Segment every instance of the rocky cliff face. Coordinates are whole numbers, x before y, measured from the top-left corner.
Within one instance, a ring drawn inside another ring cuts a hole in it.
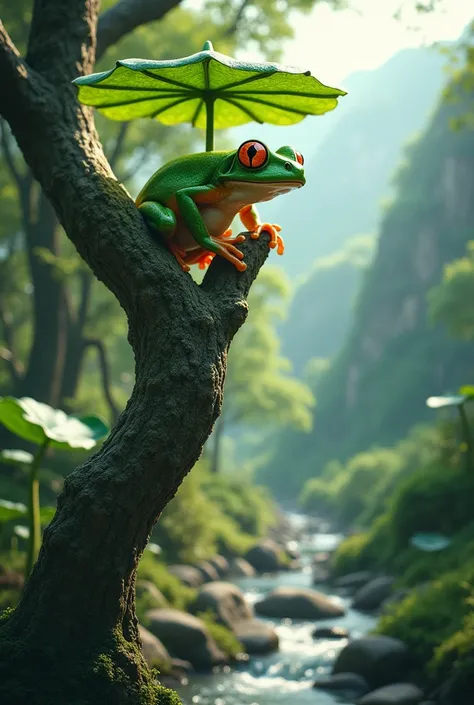
[[[389,444],[403,437],[414,423],[433,417],[424,404],[427,396],[455,389],[459,384],[472,382],[474,371],[474,345],[451,340],[442,326],[433,326],[429,320],[426,299],[428,291],[439,282],[444,264],[464,254],[466,243],[474,237],[474,130],[455,132],[450,128],[450,119],[470,107],[466,105],[442,105],[436,113],[423,137],[411,146],[405,164],[396,177],[396,198],[381,221],[377,251],[358,298],[351,331],[343,348],[320,386],[313,432],[307,435],[289,433],[280,441],[274,460],[262,473],[261,477],[280,493],[288,491],[288,467],[299,468],[291,473],[291,492],[296,493],[307,478],[318,474],[331,458],[345,458],[375,444]]]

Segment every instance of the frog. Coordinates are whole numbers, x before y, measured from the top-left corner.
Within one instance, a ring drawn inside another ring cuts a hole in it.
[[[232,237],[231,225],[237,214],[250,237],[256,241],[264,231],[269,234],[269,248],[276,248],[279,255],[284,253],[284,244],[280,225],[262,222],[255,204],[267,201],[305,185],[304,160],[302,154],[289,146],[283,146],[273,152],[260,140],[245,140],[237,150],[201,152],[179,157],[167,163],[155,172],[141,190],[135,202],[151,232],[165,243],[183,270],[187,272],[194,263],[204,270],[217,255],[229,261],[241,273],[247,268],[242,251],[237,246],[247,238],[243,233]]]

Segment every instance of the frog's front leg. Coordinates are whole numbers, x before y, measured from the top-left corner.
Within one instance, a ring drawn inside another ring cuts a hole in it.
[[[246,228],[250,231],[252,239],[258,239],[263,231],[268,232],[270,236],[269,248],[273,248],[277,247],[277,253],[281,256],[284,252],[284,243],[282,237],[278,234],[281,230],[280,226],[276,224],[265,223],[261,223],[259,215],[256,206],[252,204],[244,207],[240,210],[239,214],[241,221]]]
[[[160,235],[161,239],[165,239],[166,244],[184,271],[189,271],[189,267],[185,262],[186,252],[177,246],[172,239],[175,233],[177,222],[175,213],[170,209],[157,202],[151,201],[145,201],[138,206],[139,211],[141,212],[147,224],[152,231]]]
[[[210,235],[194,198],[204,195],[206,203],[212,202],[209,198],[216,189],[215,186],[209,185],[207,186],[190,187],[179,190],[176,194],[176,200],[180,213],[193,237],[200,246],[205,250],[223,257],[229,261],[240,271],[246,270],[246,265],[243,261],[244,254],[234,246],[245,240],[245,235],[240,235],[235,237],[221,238],[215,238]]]

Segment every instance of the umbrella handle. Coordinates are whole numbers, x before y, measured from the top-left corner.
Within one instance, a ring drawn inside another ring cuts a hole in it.
[[[206,151],[214,151],[214,99],[206,100]]]

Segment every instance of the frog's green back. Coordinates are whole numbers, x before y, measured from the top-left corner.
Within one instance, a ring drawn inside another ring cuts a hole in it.
[[[139,194],[136,200],[137,206],[146,201],[152,201],[164,203],[176,193],[181,188],[210,184],[214,183],[213,178],[227,157],[234,155],[235,151],[216,151],[193,154],[180,157],[167,163],[152,175]]]

